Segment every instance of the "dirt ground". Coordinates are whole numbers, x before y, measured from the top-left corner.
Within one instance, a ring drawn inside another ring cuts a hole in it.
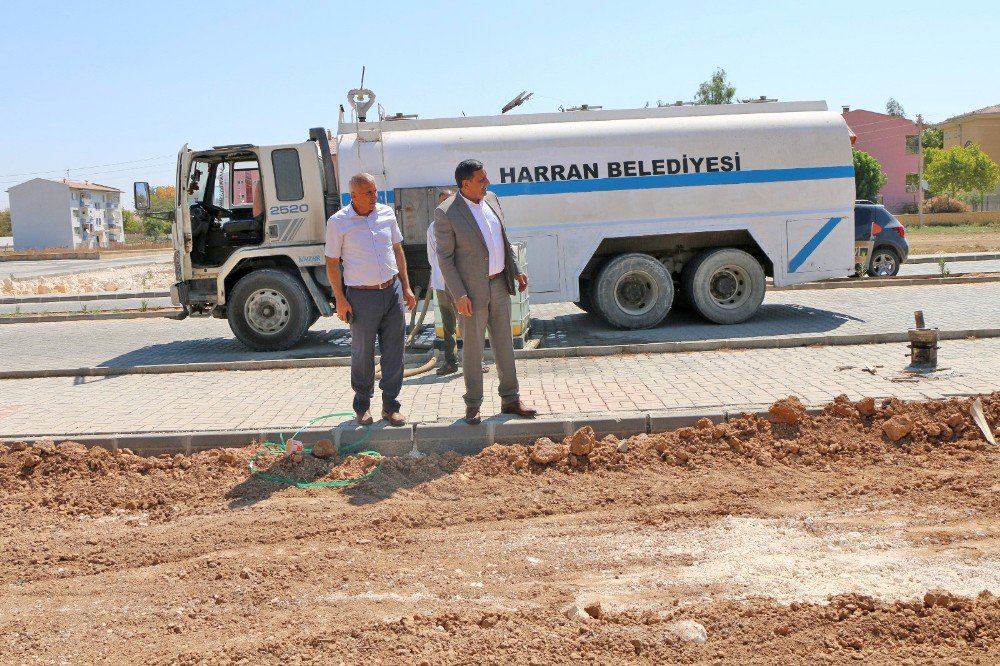
[[[908,225],[906,231],[911,255],[921,254],[992,252],[1000,250],[1000,228],[988,227],[969,233],[951,231],[948,227],[929,227],[925,230],[917,230],[915,226]]]
[[[973,423],[968,400],[920,403],[839,400],[810,418],[793,399],[774,405],[769,419],[745,415],[721,425],[709,423],[656,435],[594,441],[586,430],[569,440],[490,448],[475,457],[448,455],[386,459],[371,480],[345,489],[284,487],[248,476],[247,460],[260,446],[151,458],[66,443],[0,444],[0,524],[4,556],[0,562],[0,661],[6,664],[117,663],[170,664],[445,664],[676,663],[811,664],[819,663],[988,664],[1000,661],[1000,458]],[[300,465],[269,455],[258,461],[264,469],[309,480],[351,477],[370,471],[379,461],[364,455],[321,462],[308,456]],[[986,418],[995,430],[1000,422],[1000,392],[983,398]]]
[[[9,277],[0,280],[0,295],[9,296],[18,296],[40,294],[73,294],[167,290],[175,280],[173,267],[169,264],[158,263],[146,265],[128,266],[87,271],[82,271],[74,275],[42,277],[20,280],[14,280]]]

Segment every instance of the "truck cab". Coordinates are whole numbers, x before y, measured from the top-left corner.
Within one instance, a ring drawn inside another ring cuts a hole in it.
[[[172,303],[183,308],[182,316],[195,315],[227,318],[236,337],[253,349],[268,351],[285,349],[296,343],[320,315],[332,315],[332,292],[326,277],[324,253],[325,221],[339,206],[339,196],[328,135],[321,127],[310,131],[310,139],[304,143],[269,146],[243,144],[215,147],[210,150],[192,151],[185,145],[179,152],[173,234],[175,283],[171,288]],[[148,200],[146,183],[136,183],[136,203]]]

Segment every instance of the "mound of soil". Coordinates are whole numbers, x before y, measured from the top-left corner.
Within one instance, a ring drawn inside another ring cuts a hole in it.
[[[584,428],[565,440],[488,448],[476,456],[440,455],[384,459],[372,479],[343,489],[286,487],[249,476],[248,464],[261,445],[151,458],[51,441],[0,446],[0,531],[4,536],[4,558],[0,558],[0,642],[10,663],[403,663],[407,664],[694,663],[814,664],[819,663],[998,663],[1000,620],[1000,456],[971,421],[968,399],[917,403],[839,398],[812,417],[792,397],[775,405],[766,417],[742,414],[723,424],[703,419],[693,427],[621,440]],[[256,462],[266,473],[309,481],[361,476],[380,462],[369,455],[319,460],[306,455],[299,463],[277,456],[260,456]],[[982,397],[985,416],[994,429],[1000,422],[1000,393]]]

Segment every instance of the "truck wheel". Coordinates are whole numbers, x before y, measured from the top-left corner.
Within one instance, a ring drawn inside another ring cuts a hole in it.
[[[870,265],[867,272],[870,277],[889,277],[897,275],[900,269],[901,261],[899,254],[895,249],[887,245],[876,247],[872,253],[872,257]]]
[[[672,307],[674,290],[672,277],[663,264],[653,257],[642,253],[629,253],[614,257],[601,268],[592,286],[592,297],[596,311],[611,325],[626,329],[650,328],[662,322]]]
[[[759,262],[747,252],[733,248],[720,248],[705,251],[686,263],[682,271],[682,287],[686,297],[697,312],[707,320],[720,324],[735,324],[749,319],[759,308],[765,293],[765,273]]]
[[[260,351],[279,351],[289,349],[302,338],[311,323],[312,303],[305,287],[299,279],[282,270],[272,269],[262,269],[251,272],[239,280],[228,299],[228,321],[233,332],[239,340],[252,349]]]

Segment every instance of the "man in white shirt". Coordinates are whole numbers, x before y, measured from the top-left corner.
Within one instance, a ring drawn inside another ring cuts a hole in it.
[[[353,405],[359,423],[367,425],[373,422],[369,406],[374,393],[375,368],[374,357],[376,338],[381,354],[382,417],[395,427],[406,424],[397,399],[402,387],[405,328],[405,309],[413,309],[416,299],[409,285],[401,234],[392,208],[377,202],[377,183],[372,175],[364,173],[353,176],[349,183],[351,203],[330,217],[327,223],[325,252],[327,275],[335,296],[337,315],[341,320],[350,324],[352,340],[351,384],[355,394]]]
[[[456,373],[458,369],[457,340],[457,315],[453,300],[446,290],[446,286],[439,266],[433,221],[432,220],[427,233],[427,251],[430,268],[430,287],[434,289],[443,331],[444,362],[435,372],[440,376]],[[451,189],[444,189],[439,192],[438,197],[439,205],[455,194]],[[489,367],[483,362],[482,367],[482,373],[489,372]]]
[[[479,412],[483,397],[483,380],[481,367],[485,337],[488,330],[497,369],[502,413],[529,418],[538,413],[521,402],[515,368],[511,324],[511,297],[516,288],[523,292],[527,288],[528,278],[518,267],[503,226],[503,214],[498,199],[486,189],[490,182],[481,161],[463,160],[456,168],[455,178],[461,192],[449,198],[435,209],[435,236],[439,265],[448,291],[454,299],[463,334],[463,371],[465,382],[466,422],[473,425],[481,421]]]

